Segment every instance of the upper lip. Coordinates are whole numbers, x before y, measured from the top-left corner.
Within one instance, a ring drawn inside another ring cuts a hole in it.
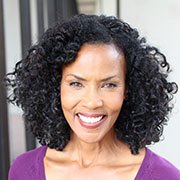
[[[106,114],[96,113],[76,113],[82,115],[82,116],[91,117],[97,117],[104,116]]]

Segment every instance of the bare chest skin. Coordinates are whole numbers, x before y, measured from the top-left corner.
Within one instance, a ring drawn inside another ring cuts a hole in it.
[[[62,180],[60,179],[67,180],[85,180],[83,179],[90,180],[116,180],[123,179],[130,180],[134,180],[138,172],[143,160],[145,155],[145,151],[143,149],[142,152],[134,158],[132,158],[132,163],[129,162],[131,158],[127,158],[127,163],[122,164],[122,162],[118,162],[110,164],[100,165],[95,165],[84,167],[81,166],[76,162],[63,159],[61,162],[54,162],[50,159],[46,157],[44,158],[44,162],[45,170],[46,180]]]
[[[50,169],[46,171],[46,179],[49,180],[62,180],[60,179],[67,180],[90,180],[97,180],[101,179],[106,180],[116,180],[122,179],[131,180],[135,179],[135,177],[137,173],[138,165],[137,166],[131,167],[103,167],[85,168],[81,168],[68,166],[63,168],[58,168]]]

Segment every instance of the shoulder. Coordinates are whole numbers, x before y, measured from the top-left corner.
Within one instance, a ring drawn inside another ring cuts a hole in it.
[[[141,178],[138,179],[140,179],[147,180],[145,179],[152,180],[159,180],[163,179],[170,180],[180,180],[180,170],[177,168],[170,162],[166,159],[161,156],[158,155],[152,151],[148,149],[146,149],[146,155],[144,160],[140,169],[141,173]]]
[[[22,154],[16,158],[14,162],[12,164],[9,171],[9,178],[7,179],[11,180],[18,179],[18,180],[23,179],[27,179],[27,177],[31,178],[32,180],[32,174],[33,176],[36,175],[38,173],[38,169],[44,164],[42,164],[44,156],[46,152],[47,147],[45,146],[43,146],[36,149],[32,150],[31,150]]]

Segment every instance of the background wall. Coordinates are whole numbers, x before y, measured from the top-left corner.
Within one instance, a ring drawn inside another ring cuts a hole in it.
[[[19,1],[17,0],[12,0],[14,1],[9,0],[5,0],[4,3],[4,20],[5,32],[4,30],[5,36],[5,42],[6,48],[5,46],[6,54],[6,71],[8,72],[12,71],[14,66],[17,61],[21,59],[21,45],[20,30],[20,26],[19,5]],[[16,158],[18,154],[20,154],[25,151],[25,137],[24,124],[21,115],[22,114],[20,109],[14,106],[9,104],[8,106],[9,126],[9,131],[10,151],[10,157],[11,161]]]

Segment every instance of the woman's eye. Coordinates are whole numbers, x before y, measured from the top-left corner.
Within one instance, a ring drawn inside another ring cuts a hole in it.
[[[69,83],[70,86],[77,87],[82,87],[83,85],[81,83],[77,82],[73,82]]]
[[[107,83],[102,86],[106,88],[111,88],[112,89],[117,87],[117,85],[113,83]]]

